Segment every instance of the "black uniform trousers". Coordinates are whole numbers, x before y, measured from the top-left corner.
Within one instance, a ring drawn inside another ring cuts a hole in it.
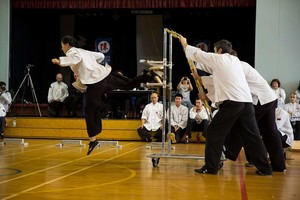
[[[225,142],[226,136],[230,133],[232,128],[238,123],[240,130],[239,134],[244,142],[244,147],[249,153],[251,159],[258,170],[263,173],[271,173],[272,171],[271,167],[268,161],[266,153],[266,149],[261,138],[255,117],[254,107],[252,103],[234,102],[235,101],[225,100],[220,106],[219,110],[212,120],[207,130],[206,142],[205,155],[205,168],[212,172],[217,172],[218,170],[221,155]]]
[[[281,139],[281,135],[278,130],[275,119],[275,113],[277,105],[277,100],[276,100],[269,103],[262,105],[258,103],[258,104],[254,106],[257,123],[265,146],[269,155],[270,160],[273,171],[285,171],[286,167],[283,148]],[[240,131],[238,127],[235,127],[229,135],[225,144],[226,151],[225,153],[227,158],[235,161],[243,145],[242,138],[236,133]],[[248,162],[252,163],[251,157],[245,149],[245,154]]]
[[[151,142],[151,139],[152,137],[156,139],[156,142],[162,142],[162,129],[160,128],[155,131],[151,131],[147,130],[145,127],[141,128],[140,126],[137,130],[138,134],[142,140],[147,142]],[[151,132],[156,132],[152,135],[151,136]]]
[[[112,90],[117,89],[131,89],[137,87],[139,87],[141,83],[149,82],[153,80],[152,77],[146,74],[138,76],[132,79],[128,79],[127,77],[111,72],[107,77],[100,81],[94,84],[87,84],[87,89],[85,95],[85,119],[88,133],[89,137],[97,136],[102,130],[102,126],[101,113],[105,108],[104,94]],[[120,98],[119,101],[123,101]]]

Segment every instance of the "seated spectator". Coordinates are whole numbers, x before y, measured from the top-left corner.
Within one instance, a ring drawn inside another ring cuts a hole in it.
[[[70,117],[78,117],[77,110],[77,108],[78,106],[83,104],[83,97],[84,93],[81,91],[77,89],[72,85],[71,84],[68,88],[68,91],[69,95],[65,98],[64,103],[65,107],[67,111],[67,116]],[[77,80],[77,76],[75,73],[73,74],[75,81]]]
[[[168,122],[171,123],[171,142],[174,143],[179,143],[182,138],[185,134],[187,125],[188,117],[188,109],[186,106],[182,105],[182,101],[183,97],[182,94],[177,93],[175,97],[175,105],[171,105],[171,117],[170,121],[168,118]]]
[[[63,109],[63,103],[65,99],[68,95],[68,87],[63,81],[63,77],[61,73],[58,73],[56,76],[56,82],[53,82],[50,86],[48,92],[48,104],[49,102],[48,108],[48,112],[50,116],[54,116],[55,117],[59,116],[60,111]]]
[[[190,139],[191,137],[191,132],[194,131],[201,131],[203,132],[203,136],[207,136],[206,135],[207,128],[209,124],[209,112],[203,105],[202,100],[198,97],[195,102],[195,106],[192,107],[189,112],[189,118],[187,126],[187,133]]]
[[[295,93],[291,93],[290,96],[290,102],[286,104],[285,103],[284,109],[289,115],[290,119],[294,132],[294,139],[296,140],[300,140],[300,106],[298,102],[297,101],[297,97]]]
[[[186,106],[189,110],[193,107],[193,103],[192,105],[190,98],[190,93],[193,89],[193,87],[191,83],[189,78],[185,76],[183,77],[182,77],[178,85],[177,84],[177,89],[180,94],[182,94],[183,98],[182,104]]]
[[[276,123],[278,131],[281,137],[282,143],[283,148],[286,148],[291,147],[294,140],[293,129],[290,122],[289,115],[285,110],[281,108],[277,108],[276,111]]]
[[[144,109],[141,118],[142,122],[141,126],[137,129],[139,135],[143,141],[149,142],[153,141],[154,138],[158,142],[162,142],[162,134],[163,112],[163,104],[159,103],[158,100],[158,94],[155,92],[151,94],[151,103],[147,104]],[[155,134],[151,136],[151,132],[155,132]]]
[[[285,90],[282,87],[281,89],[281,84],[279,80],[280,79],[273,79],[271,82],[271,87],[275,93],[277,97],[278,101],[278,107],[284,108],[286,96]]]

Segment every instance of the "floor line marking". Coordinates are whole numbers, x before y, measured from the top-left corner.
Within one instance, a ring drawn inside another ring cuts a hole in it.
[[[238,162],[239,178],[240,185],[241,199],[244,200],[248,200],[247,191],[246,184],[244,176],[244,169],[243,171],[244,165],[242,163],[240,154],[239,154],[238,158]]]
[[[0,183],[1,184],[5,183],[19,179],[35,174],[52,169],[68,164],[79,161],[80,160],[86,159],[90,157],[92,157],[96,155],[105,153],[109,151],[116,150],[114,149],[108,149],[103,151],[102,151],[98,153],[94,153],[93,155],[86,156],[70,161],[53,166],[43,169],[27,174],[10,179],[2,181]],[[130,145],[135,143],[133,142],[131,143],[125,144],[124,146]]]
[[[102,161],[98,163],[92,165],[79,170],[73,172],[55,179],[43,183],[27,189],[17,193],[4,198],[1,200],[7,200],[15,197],[33,190],[45,185],[46,185],[70,176],[96,166],[109,161],[127,154],[142,148],[144,148],[144,146],[143,146],[136,148],[125,153],[121,154],[118,155]],[[129,145],[134,143],[130,143],[126,145]],[[80,159],[77,159],[74,161],[78,160]],[[71,162],[73,162],[72,160]],[[69,163],[68,161],[67,163]],[[53,168],[52,166],[51,168]],[[40,169],[39,171],[41,171]],[[43,169],[42,171],[44,171]]]

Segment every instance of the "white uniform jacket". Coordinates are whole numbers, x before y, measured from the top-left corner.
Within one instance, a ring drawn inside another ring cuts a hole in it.
[[[112,69],[109,65],[104,66],[99,63],[104,60],[105,57],[103,53],[99,52],[94,52],[86,50],[79,48],[71,47],[66,53],[66,57],[60,57],[60,66],[70,66],[73,72],[77,74],[80,81],[84,84],[93,84],[98,82],[102,80],[106,77],[108,76]]]

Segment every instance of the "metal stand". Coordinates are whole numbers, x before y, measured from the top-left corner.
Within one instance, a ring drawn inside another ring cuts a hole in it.
[[[161,149],[162,147],[162,142],[151,142],[149,146],[148,144],[146,147],[146,149]],[[172,148],[170,149],[175,150],[175,147],[173,146],[170,147]]]
[[[12,102],[14,102],[15,99],[21,88],[25,82],[25,80],[27,80],[29,85],[30,85],[31,90],[33,99],[33,103],[35,103],[37,107],[38,111],[40,117],[42,117],[42,116],[38,102],[34,88],[32,80],[30,73],[30,68],[34,66],[30,64],[28,64],[26,65],[27,73],[23,79],[23,80],[20,85],[18,89],[13,98]],[[24,93],[22,98],[22,102],[23,104],[23,100],[25,92],[25,87],[24,89]]]
[[[26,147],[28,146],[28,144],[27,142],[26,144],[24,139],[14,138],[4,138],[3,142],[0,142],[0,146],[3,146],[7,144],[18,144],[23,146]]]
[[[85,147],[86,145],[82,143],[82,140],[62,140],[61,143],[56,144],[57,147],[63,147],[67,145],[72,146],[72,145],[74,146]],[[120,145],[119,146],[118,141],[99,141],[98,147],[110,146],[115,147],[118,149],[122,149],[122,145]]]
[[[163,82],[161,83],[148,83],[145,85],[150,86],[154,86],[163,87],[163,107],[165,111],[166,109],[166,101],[167,87],[168,89],[168,97],[169,101],[168,108],[169,106],[168,113],[169,119],[171,119],[171,105],[172,83],[172,39],[173,39],[171,34],[167,33],[167,29],[164,29],[163,54],[163,61],[164,71]],[[160,154],[150,154],[146,156],[150,157],[153,165],[153,167],[158,167],[159,162],[161,157],[162,158],[176,158],[185,159],[183,158],[189,159],[204,160],[204,156],[190,155],[186,154],[171,154],[171,140],[168,140],[168,153],[165,153],[165,133],[166,119],[165,112],[163,112],[163,121],[162,136],[162,140],[163,142],[161,143],[162,153]],[[168,123],[168,135],[172,134],[171,133],[171,125],[172,124]],[[167,62],[167,54],[169,51],[169,62]],[[167,73],[167,66],[169,70],[169,71],[168,75]],[[167,84],[167,75],[169,83]],[[167,43],[169,48],[167,51]],[[169,36],[169,39],[166,37]]]
[[[68,145],[72,145],[81,147],[85,147],[85,144],[82,144],[82,140],[62,140],[61,143],[55,145],[58,147],[62,147]]]

